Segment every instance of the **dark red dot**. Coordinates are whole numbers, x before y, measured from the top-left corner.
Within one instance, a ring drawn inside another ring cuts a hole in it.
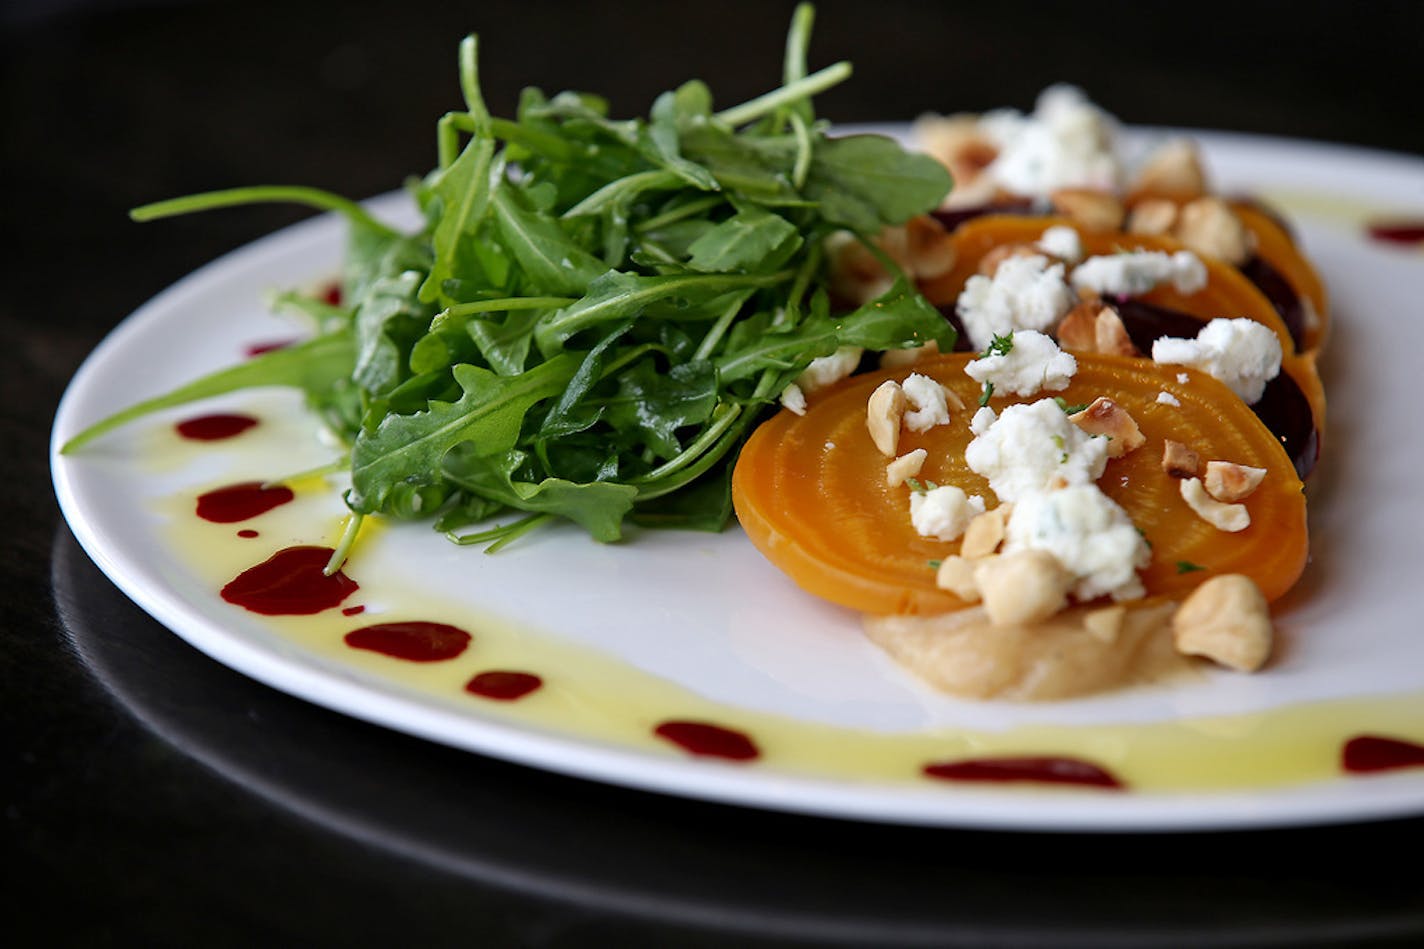
[[[258,424],[258,419],[247,415],[233,414],[213,414],[188,419],[176,424],[175,428],[178,434],[185,439],[201,441],[213,441],[226,439],[236,436]]]
[[[290,347],[296,343],[297,339],[282,339],[265,341],[251,344],[244,348],[244,354],[250,358]]]
[[[493,670],[478,673],[466,684],[465,691],[484,698],[502,701],[511,701],[519,699],[539,689],[542,685],[542,679],[536,675],[518,671]]]
[[[347,616],[357,615],[365,611],[365,605],[356,605],[349,607],[343,608],[342,613]]]
[[[237,532],[237,536],[243,538],[249,539],[258,537],[260,532],[250,529],[243,529],[238,531]]]
[[[1424,766],[1424,746],[1413,742],[1377,735],[1361,735],[1349,739],[1342,748],[1341,763],[1345,771],[1355,773],[1367,773]]]
[[[244,571],[222,588],[221,596],[225,600],[262,615],[309,615],[337,606],[360,586],[340,571],[328,576],[323,572],[334,551],[331,547],[295,546],[276,551],[268,560]]]
[[[672,720],[661,723],[654,730],[654,734],[677,745],[693,755],[743,761],[758,758],[761,752],[751,738],[742,732],[705,722]]]
[[[1093,763],[1074,758],[1043,756],[1006,756],[955,760],[928,764],[922,769],[925,775],[934,779],[974,782],[1032,782],[1081,785],[1116,789],[1124,787],[1122,782],[1109,772]]]
[[[463,653],[471,640],[470,633],[451,625],[422,621],[405,621],[379,624],[363,627],[346,634],[345,641],[350,647],[375,652],[395,658],[415,662],[435,662],[449,660]]]
[[[1378,241],[1407,245],[1424,243],[1424,220],[1398,220],[1386,221],[1382,220],[1368,224],[1366,229],[1369,236]]]
[[[199,518],[216,523],[232,523],[250,519],[291,501],[294,497],[292,490],[283,486],[264,487],[262,482],[250,481],[221,487],[197,496],[196,513]]]

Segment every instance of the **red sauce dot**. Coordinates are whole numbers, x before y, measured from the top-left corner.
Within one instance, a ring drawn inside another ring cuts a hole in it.
[[[259,536],[259,532],[251,529],[244,529],[237,531],[237,536],[243,538],[251,539]]]
[[[322,301],[332,306],[341,306],[344,297],[342,287],[340,283],[333,282],[327,285],[324,289],[321,295]]]
[[[249,359],[266,353],[288,348],[296,343],[297,339],[282,339],[280,340],[271,340],[250,344],[244,348],[244,353]]]
[[[465,691],[484,698],[502,701],[511,701],[519,699],[539,689],[542,685],[542,679],[537,675],[516,671],[492,670],[477,674],[466,684]]]
[[[1424,220],[1396,220],[1392,221],[1379,221],[1368,224],[1366,229],[1370,237],[1379,241],[1401,244],[1415,244],[1424,243]]]
[[[291,501],[295,495],[290,489],[282,486],[264,487],[262,482],[250,481],[226,486],[204,493],[197,498],[196,513],[199,518],[216,523],[232,523],[252,518]]]
[[[233,437],[258,424],[258,420],[251,416],[236,414],[215,414],[189,419],[176,424],[175,429],[180,436],[187,439],[201,441],[214,441]]]
[[[416,662],[435,662],[449,660],[463,653],[471,640],[470,634],[454,626],[422,621],[407,621],[372,625],[358,629],[346,634],[345,641],[351,647],[375,652],[395,658]]]
[[[1341,760],[1344,771],[1355,773],[1365,773],[1424,766],[1424,745],[1398,739],[1373,735],[1361,735],[1350,739],[1343,745]]]
[[[740,761],[755,759],[760,755],[759,749],[749,736],[744,733],[710,723],[690,721],[666,721],[654,728],[654,734],[679,746],[693,755],[721,758]]]
[[[343,608],[342,613],[347,616],[357,615],[365,611],[365,605],[356,605],[349,607]]]
[[[221,595],[224,600],[263,615],[310,615],[337,606],[360,586],[340,571],[328,576],[322,572],[333,553],[332,547],[296,546],[277,551],[268,560],[244,571],[222,588]]]
[[[1080,785],[1117,789],[1124,786],[1114,775],[1098,766],[1080,759],[1042,756],[1024,756],[969,759],[927,764],[922,771],[928,777],[945,780],[983,782],[1033,782]]]

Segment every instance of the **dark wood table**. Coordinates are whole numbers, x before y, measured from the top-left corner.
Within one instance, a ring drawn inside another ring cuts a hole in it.
[[[522,84],[597,89],[623,114],[644,111],[657,92],[694,74],[708,79],[725,105],[775,82],[788,4],[483,3],[421,11],[416,4],[246,2],[61,4],[15,0],[0,12],[5,289],[0,304],[6,346],[0,437],[5,457],[4,634],[0,638],[0,839],[3,843],[0,930],[7,945],[175,945],[340,944],[602,946],[819,945],[1340,946],[1424,944],[1424,820],[1254,833],[1092,836],[933,831],[794,817],[670,799],[563,778],[443,748],[341,717],[256,684],[197,653],[124,599],[86,558],[59,517],[47,476],[47,431],[62,388],[91,347],[135,307],[192,268],[302,215],[285,208],[249,208],[138,227],[124,210],[156,198],[245,183],[311,183],[359,197],[386,191],[434,162],[433,119],[458,102],[454,48],[467,29],[482,32],[487,99],[496,112],[510,113]],[[813,62],[855,59],[857,77],[822,100],[823,113],[843,121],[910,119],[921,111],[1030,105],[1036,89],[1058,78],[1078,82],[1125,121],[1260,131],[1424,153],[1417,80],[1424,4],[1108,3],[1047,4],[1002,0],[985,4],[823,3]]]

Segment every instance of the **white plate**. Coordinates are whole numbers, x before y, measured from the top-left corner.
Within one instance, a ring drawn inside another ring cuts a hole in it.
[[[479,703],[437,684],[387,674],[391,660],[329,648],[310,629],[249,614],[222,601],[215,591],[238,558],[255,564],[272,538],[315,541],[341,511],[336,489],[261,522],[264,538],[224,554],[195,556],[215,538],[178,530],[180,500],[217,483],[285,474],[330,457],[291,398],[269,392],[236,394],[200,408],[251,410],[270,421],[259,434],[198,451],[165,434],[174,420],[197,412],[165,413],[112,434],[74,456],[58,456],[57,445],[110,411],[232,362],[253,342],[294,335],[260,303],[270,289],[307,285],[338,268],[343,227],[330,217],[306,222],[236,251],[179,282],[124,321],[87,360],[64,396],[53,431],[53,475],[62,510],[85,550],[120,588],[155,618],[216,659],[271,686],[357,717],[469,750],[601,781],[711,800],[849,818],[935,825],[1077,830],[1233,828],[1383,818],[1424,812],[1424,769],[1254,788],[1212,784],[1112,793],[955,785],[882,771],[821,767],[837,743],[871,761],[879,744],[940,742],[946,751],[1003,747],[1055,752],[1050,734],[1109,763],[1136,731],[1166,728],[1223,741],[1224,756],[1261,754],[1253,740],[1300,719],[1346,718],[1371,700],[1424,695],[1424,636],[1420,636],[1424,567],[1424,441],[1414,405],[1424,322],[1407,318],[1424,301],[1424,255],[1365,240],[1359,224],[1373,212],[1424,218],[1424,160],[1327,145],[1203,132],[1200,137],[1222,191],[1262,193],[1286,206],[1331,289],[1336,322],[1324,372],[1331,401],[1327,453],[1311,487],[1314,561],[1280,621],[1286,644],[1270,670],[1258,676],[1211,675],[1198,682],[1045,705],[963,702],[937,695],[905,676],[859,635],[857,617],[805,597],[765,563],[735,528],[722,535],[643,533],[624,545],[601,547],[571,529],[545,530],[492,557],[450,545],[422,525],[400,526],[364,542],[353,564],[372,612],[397,616],[417,597],[433,619],[455,612],[489,633],[491,656],[507,663],[560,661],[587,674],[559,699],[566,718]],[[773,733],[764,760],[748,764],[692,759],[643,734],[661,716],[712,718]],[[410,221],[402,195],[372,202],[378,215]],[[1420,741],[1424,721],[1400,721],[1395,732]],[[793,739],[822,743],[821,757],[789,747]],[[619,694],[600,700],[599,675]],[[1381,730],[1365,715],[1361,730]]]

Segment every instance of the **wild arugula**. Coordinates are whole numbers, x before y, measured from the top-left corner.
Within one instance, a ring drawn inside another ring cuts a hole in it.
[[[513,121],[490,116],[480,91],[475,36],[461,43],[459,61],[465,107],[438,122],[439,166],[411,189],[426,222],[419,234],[401,235],[346,199],[308,188],[248,188],[193,196],[136,209],[136,220],[259,201],[294,201],[343,214],[350,226],[341,307],[324,306],[289,295],[282,302],[316,316],[320,334],[300,347],[268,353],[120,413],[72,439],[65,452],[144,413],[248,386],[296,385],[350,446],[348,505],[354,513],[430,518],[456,541],[502,543],[554,517],[575,521],[601,542],[619,539],[626,520],[648,525],[720,530],[730,517],[729,476],[736,450],[760,414],[814,360],[848,344],[880,351],[937,342],[948,352],[954,331],[902,277],[885,296],[850,312],[833,312],[823,285],[825,238],[846,229],[863,240],[938,205],[951,184],[940,164],[876,135],[830,137],[813,113],[811,97],[850,76],[846,62],[807,74],[805,54],[813,13],[804,5],[793,15],[781,87],[737,107],[715,112],[709,88],[695,79],[657,98],[648,119],[610,120],[607,103],[592,94],[525,89]],[[458,532],[512,511],[526,516],[462,536]]]

